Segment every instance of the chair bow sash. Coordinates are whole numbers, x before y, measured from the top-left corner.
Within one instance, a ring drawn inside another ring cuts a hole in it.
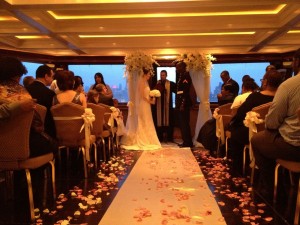
[[[243,122],[245,126],[249,128],[249,141],[250,149],[249,153],[250,161],[250,166],[252,169],[255,165],[254,157],[252,149],[251,142],[250,141],[253,135],[253,134],[257,133],[257,129],[256,124],[260,124],[264,122],[264,120],[263,119],[259,119],[260,115],[259,113],[252,111],[248,112],[247,112],[246,116]]]
[[[86,108],[84,114],[80,117],[83,119],[84,123],[82,126],[80,130],[81,133],[84,127],[85,131],[85,145],[86,157],[87,161],[90,161],[90,156],[89,152],[90,146],[90,140],[92,124],[95,120],[95,116],[92,112],[92,109],[90,108]]]
[[[219,110],[219,108],[216,108],[213,113],[213,118],[217,119],[216,120],[216,134],[217,138],[219,138],[220,139],[222,144],[226,143],[225,142],[225,137],[224,130],[223,119],[222,115],[218,114]]]

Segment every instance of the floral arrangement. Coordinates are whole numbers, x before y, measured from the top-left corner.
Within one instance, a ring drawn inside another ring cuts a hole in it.
[[[152,55],[145,54],[145,53],[141,51],[138,51],[134,52],[125,56],[126,73],[135,73],[142,74],[143,70],[143,68],[149,70],[150,70],[151,74],[155,73],[154,72],[153,68],[153,64],[159,65],[156,61],[152,56]]]
[[[193,71],[197,72],[198,71],[202,71],[204,72],[206,76],[210,76],[210,71],[212,67],[212,61],[214,61],[217,59],[210,54],[206,54],[200,53],[194,52],[196,53],[186,53],[180,56],[175,60],[178,61],[183,61],[186,65],[186,70],[189,71]]]
[[[156,89],[152,89],[154,90],[151,90],[149,95],[151,96],[149,97],[160,97],[161,95],[160,91]]]

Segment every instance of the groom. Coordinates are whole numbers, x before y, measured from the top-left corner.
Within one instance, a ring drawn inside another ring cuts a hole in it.
[[[186,70],[186,64],[181,61],[176,64],[176,71],[179,76],[179,79],[177,83],[176,105],[176,109],[178,112],[179,127],[180,127],[182,139],[183,139],[183,143],[178,145],[180,146],[178,147],[193,147],[193,145],[190,126],[190,110],[192,103],[192,101],[190,97],[190,90],[192,83],[191,78],[189,74]]]

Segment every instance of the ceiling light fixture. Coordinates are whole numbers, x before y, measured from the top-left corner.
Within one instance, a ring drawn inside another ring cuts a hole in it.
[[[269,10],[263,10],[243,11],[239,11],[217,12],[207,12],[185,13],[160,13],[138,14],[123,14],[101,15],[84,15],[80,16],[70,15],[59,15],[56,13],[52,11],[46,11],[57,20],[79,19],[102,19],[123,18],[158,18],[179,17],[194,17],[215,16],[226,16],[247,15],[274,15],[281,11],[286,5],[287,4],[279,4],[275,9]]]
[[[49,36],[41,35],[18,35],[14,37],[17,37],[15,38],[22,39],[49,39]]]
[[[290,34],[293,34],[300,33],[300,30],[291,30],[286,33]]]
[[[138,37],[168,37],[173,36],[171,37],[192,36],[209,36],[228,35],[251,35],[255,34],[255,31],[251,31],[247,32],[222,32],[216,33],[218,32],[206,33],[190,33],[172,34],[133,34],[115,35],[79,35],[80,38],[119,38]]]

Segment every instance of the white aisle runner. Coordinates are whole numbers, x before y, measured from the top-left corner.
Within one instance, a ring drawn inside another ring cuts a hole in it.
[[[218,206],[207,184],[195,158],[190,149],[169,148],[165,148],[155,151],[144,151],[108,209],[98,225],[132,225],[136,224],[145,225],[178,225],[191,224],[214,225],[222,225],[226,224]]]

